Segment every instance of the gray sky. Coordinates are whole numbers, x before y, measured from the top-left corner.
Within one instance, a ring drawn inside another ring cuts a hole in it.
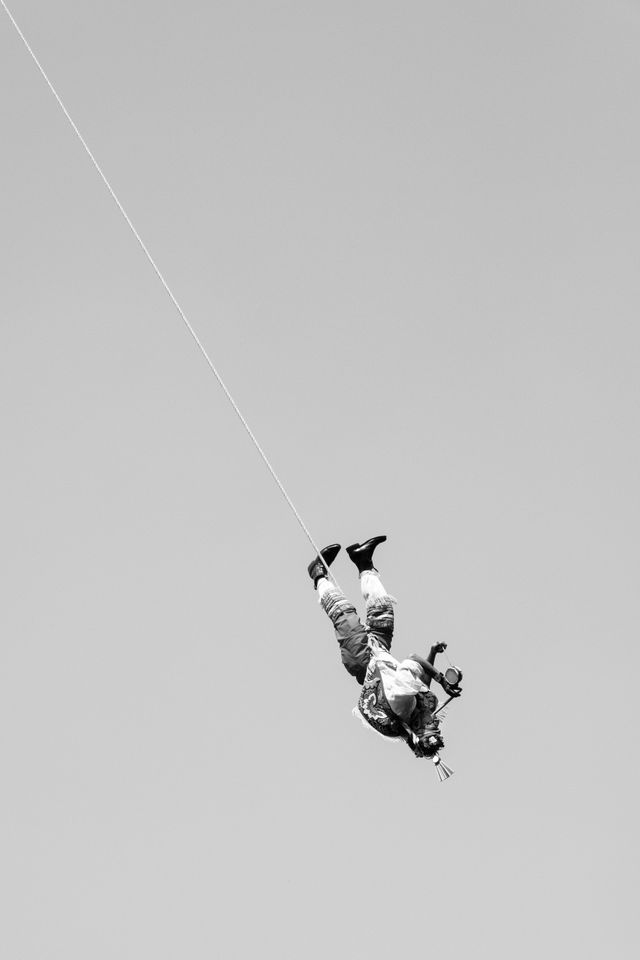
[[[14,13],[214,359],[317,541],[347,543],[385,532],[378,566],[398,605],[395,651],[404,656],[443,638],[465,673],[465,694],[446,722],[447,758],[457,775],[441,786],[431,766],[369,734],[349,715],[357,695],[306,575],[310,547],[3,13],[0,17],[2,147],[0,417],[3,441],[0,687],[3,955],[24,960],[353,957],[385,960],[417,951],[440,958],[636,957],[631,910],[637,903],[637,715],[630,693],[638,670],[638,272],[640,11],[631,1],[257,2],[11,0]],[[357,597],[355,569],[341,556],[334,567],[340,584]]]

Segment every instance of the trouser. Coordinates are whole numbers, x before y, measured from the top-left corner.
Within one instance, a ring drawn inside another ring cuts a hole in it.
[[[335,633],[340,649],[342,661],[346,669],[362,685],[371,654],[369,638],[375,638],[387,651],[391,647],[394,625],[393,601],[385,589],[376,571],[366,571],[360,574],[361,587],[366,606],[366,626],[361,622],[355,607],[329,578],[323,578],[318,581],[317,587],[320,603],[334,625]]]

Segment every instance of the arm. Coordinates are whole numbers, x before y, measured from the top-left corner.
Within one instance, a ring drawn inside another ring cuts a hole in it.
[[[439,643],[432,646],[426,659],[418,655],[412,655],[411,659],[419,663],[423,671],[425,684],[429,689],[432,680],[435,680],[450,697],[455,697],[460,696],[461,691],[461,687],[454,687],[446,681],[442,673],[437,670],[434,665],[436,655],[446,649],[446,643]]]
[[[427,661],[431,664],[435,664],[435,659],[437,654],[443,652],[447,648],[447,644],[442,642],[432,646],[427,657]]]
[[[425,683],[427,687],[430,687],[432,678],[439,682],[438,675],[434,668],[435,659],[437,654],[443,652],[446,648],[447,644],[442,642],[433,645],[430,650],[425,662],[422,658],[413,657],[420,662],[425,672]]]
[[[432,663],[429,658],[426,659],[416,654],[412,654],[410,659],[416,661],[421,666],[424,676],[424,681],[427,687],[429,687],[433,679],[440,683],[439,678],[441,676]]]

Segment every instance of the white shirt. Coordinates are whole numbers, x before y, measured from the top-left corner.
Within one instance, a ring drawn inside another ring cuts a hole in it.
[[[374,641],[371,645],[372,649],[372,659],[375,659],[380,673],[385,695],[391,708],[397,716],[406,722],[414,711],[416,704],[416,694],[420,692],[427,692],[428,688],[420,678],[422,671],[421,665],[411,659],[406,659],[401,662],[397,660],[378,643]]]

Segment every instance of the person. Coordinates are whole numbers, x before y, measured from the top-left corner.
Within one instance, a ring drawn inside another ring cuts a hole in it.
[[[357,568],[366,608],[366,623],[362,623],[354,606],[340,590],[328,570],[342,548],[337,543],[324,547],[307,568],[322,607],[333,623],[343,665],[362,687],[355,714],[382,736],[404,741],[416,757],[431,758],[437,766],[440,779],[445,779],[453,773],[441,760],[439,752],[444,746],[440,726],[438,699],[430,689],[432,680],[440,685],[449,698],[458,697],[461,692],[459,681],[452,685],[435,666],[436,655],[446,650],[446,643],[434,644],[425,658],[415,653],[399,662],[390,653],[394,629],[394,598],[388,594],[373,563],[374,550],[388,538],[383,535],[347,547],[346,552]]]

